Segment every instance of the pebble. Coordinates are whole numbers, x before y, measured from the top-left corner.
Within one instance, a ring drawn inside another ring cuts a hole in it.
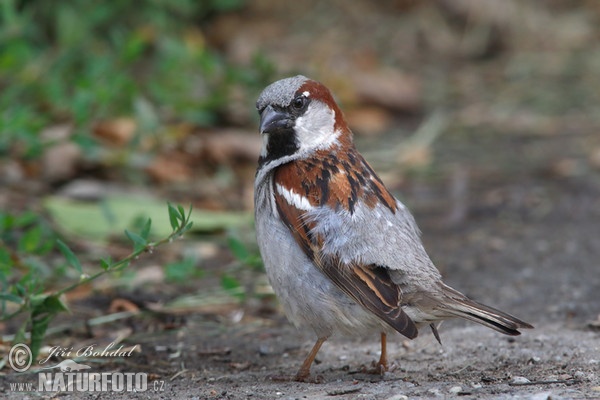
[[[558,398],[550,392],[548,391],[544,392],[542,392],[533,394],[530,398],[529,396],[529,400],[558,400]]]
[[[398,394],[387,398],[386,400],[408,400],[408,397],[405,395]]]
[[[513,384],[525,384],[530,383],[530,380],[524,377],[518,376],[515,377],[514,376],[511,382]]]
[[[578,379],[582,379],[582,380],[587,378],[587,375],[582,371],[576,371],[573,376],[574,378]]]
[[[460,386],[455,386],[451,388],[450,387],[449,392],[452,394],[457,394],[463,391],[462,387]]]

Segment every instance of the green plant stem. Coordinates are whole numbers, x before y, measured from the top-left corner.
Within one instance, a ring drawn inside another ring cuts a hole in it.
[[[112,264],[107,268],[91,275],[87,276],[72,284],[49,294],[48,297],[58,297],[76,288],[81,285],[86,284],[108,273],[118,271],[125,267],[144,252],[151,252],[155,248],[170,242],[174,239],[182,236],[185,232],[191,228],[191,224],[190,220],[191,214],[191,207],[187,215],[182,215],[181,221],[170,235],[156,242],[149,243],[133,252],[124,258]],[[10,319],[29,309],[30,307],[29,301],[25,301],[16,311],[8,315],[0,317],[0,321],[5,321]]]

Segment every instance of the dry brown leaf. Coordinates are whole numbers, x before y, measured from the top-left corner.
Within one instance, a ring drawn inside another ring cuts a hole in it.
[[[93,127],[93,134],[108,144],[117,147],[122,146],[130,142],[133,138],[137,129],[137,124],[135,120],[129,117],[123,117],[99,122]]]
[[[589,155],[589,161],[592,167],[599,169],[600,169],[600,147],[595,147],[597,148],[592,149]]]
[[[580,174],[581,170],[581,165],[579,161],[575,159],[571,158],[564,158],[559,160],[552,164],[550,168],[550,172],[560,178],[572,177]]]
[[[82,158],[82,153],[80,148],[76,143],[65,141],[49,147],[45,149],[44,153],[41,160],[41,170],[44,180],[52,182],[66,180],[74,176],[77,171],[77,167]]]
[[[165,278],[164,268],[159,265],[151,265],[146,267],[140,268],[135,276],[130,283],[132,287],[136,287],[143,284],[154,283],[159,283],[164,282]]]
[[[223,129],[206,132],[202,139],[201,150],[203,155],[202,159],[205,159],[217,164],[231,164],[237,162],[250,162],[255,163],[260,154],[262,143],[260,136],[256,133],[242,130],[230,129]]]
[[[250,366],[250,362],[246,361],[244,362],[233,362],[229,364],[231,368],[237,370],[242,371],[248,369]]]
[[[351,112],[347,113],[346,117],[350,126],[355,133],[371,136],[379,135],[390,129],[392,119],[389,112],[381,108],[365,106],[351,110]]]
[[[92,286],[91,282],[86,284],[82,284],[67,292],[64,295],[67,301],[71,302],[88,298],[92,293]]]
[[[428,146],[414,145],[410,145],[403,148],[398,158],[398,161],[400,165],[408,167],[421,167],[426,166],[430,164],[432,160],[431,150]]]
[[[376,69],[367,71],[353,71],[349,75],[353,82],[358,99],[363,102],[377,105],[394,110],[403,112],[416,113],[422,109],[422,95],[421,82],[418,76],[405,73],[392,69]]]
[[[156,157],[152,163],[146,168],[146,171],[152,178],[161,183],[184,182],[189,182],[193,175],[193,173],[187,161],[187,157],[181,157],[176,154],[164,154]]]
[[[112,301],[107,312],[111,313],[122,312],[122,311],[137,312],[139,311],[139,307],[134,303],[129,300],[121,298],[117,298]]]

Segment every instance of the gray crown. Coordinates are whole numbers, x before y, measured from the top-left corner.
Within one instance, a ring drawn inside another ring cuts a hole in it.
[[[297,76],[279,80],[266,87],[260,95],[257,101],[256,106],[258,110],[261,110],[268,105],[273,105],[281,107],[285,107],[289,106],[299,88],[309,79],[304,76],[298,74]]]

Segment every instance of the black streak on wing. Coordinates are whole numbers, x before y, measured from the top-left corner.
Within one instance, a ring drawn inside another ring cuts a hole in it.
[[[329,257],[321,261],[323,272],[340,288],[361,305],[366,308],[400,333],[411,339],[415,338],[418,334],[417,326],[399,306],[401,295],[400,290],[391,280],[386,268],[374,265],[364,266],[344,266],[334,259]]]

